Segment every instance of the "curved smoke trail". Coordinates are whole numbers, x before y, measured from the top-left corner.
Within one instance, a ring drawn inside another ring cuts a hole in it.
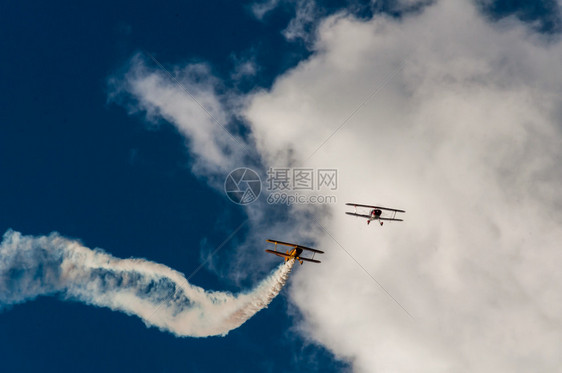
[[[202,337],[216,335],[226,335],[229,331],[238,327],[260,310],[266,307],[286,283],[294,261],[286,262],[249,292],[236,295],[225,292],[211,292],[188,283],[184,275],[166,266],[141,259],[118,259],[98,249],[92,250],[75,241],[64,238],[57,233],[39,237],[25,236],[9,229],[4,235],[0,248],[0,309],[29,300],[41,295],[59,294],[64,298],[121,311],[141,318],[147,326],[156,326],[180,336]]]

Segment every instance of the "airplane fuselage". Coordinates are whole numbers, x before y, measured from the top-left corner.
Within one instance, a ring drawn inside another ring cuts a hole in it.
[[[300,255],[303,251],[303,250],[299,248],[294,248],[296,249],[289,250],[288,249],[286,253],[291,256],[289,257],[285,257],[285,261],[288,261],[292,259],[296,259],[298,260]]]
[[[374,220],[379,220],[379,219],[382,214],[382,210],[378,209],[372,209],[369,215],[370,216],[368,220],[367,219],[367,224]],[[383,224],[381,220],[381,227],[382,225]]]
[[[370,213],[371,220],[375,220],[379,218],[382,214],[382,210],[378,209],[372,209]]]

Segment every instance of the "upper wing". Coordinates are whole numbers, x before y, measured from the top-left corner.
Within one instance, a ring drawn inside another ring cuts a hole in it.
[[[357,207],[374,208],[378,208],[375,206],[367,205],[352,203],[346,203],[346,205],[351,206]]]
[[[299,248],[305,250],[306,250],[317,253],[323,253],[325,252],[315,249],[314,249],[296,244],[280,241],[268,239],[266,241],[271,243],[283,245],[295,248]]]
[[[383,207],[379,206],[367,205],[352,203],[346,203],[346,205],[357,207],[361,207],[377,209],[385,210],[390,211],[405,213],[405,211],[403,210],[396,209]]]
[[[368,219],[372,218],[368,215],[354,213],[350,212],[346,212],[346,214],[354,216],[361,217]]]

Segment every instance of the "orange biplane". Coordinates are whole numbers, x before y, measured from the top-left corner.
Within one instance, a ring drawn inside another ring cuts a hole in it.
[[[322,251],[295,244],[274,240],[267,239],[266,241],[275,244],[275,246],[280,245],[288,246],[294,248],[288,250],[284,253],[279,251],[271,250],[266,249],[265,251],[272,254],[282,257],[287,261],[292,260],[298,260],[302,266],[303,261],[318,263],[321,261],[313,259],[315,254],[323,254],[324,252]],[[300,256],[305,250],[313,253],[311,258],[306,258]]]

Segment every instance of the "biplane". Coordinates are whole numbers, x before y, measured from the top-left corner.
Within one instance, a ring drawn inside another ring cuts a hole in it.
[[[355,207],[355,212],[346,212],[346,214],[367,219],[367,224],[374,220],[378,220],[381,226],[383,225],[383,221],[403,221],[403,219],[396,218],[396,213],[405,213],[405,211],[403,210],[382,207],[378,206],[366,205],[351,203],[346,203],[346,205]],[[369,214],[363,214],[357,213],[357,207],[362,208],[369,209]]]
[[[276,249],[278,244],[290,247],[292,247],[292,249],[287,250],[286,253],[274,250],[270,250],[266,249],[265,251],[272,254],[282,257],[287,261],[294,259],[295,260],[299,261],[302,266],[303,261],[318,263],[321,261],[313,259],[315,254],[322,254],[325,252],[318,250],[296,244],[290,243],[274,240],[267,239],[266,242],[274,243]],[[308,251],[312,252],[312,258],[301,257],[302,251]]]

